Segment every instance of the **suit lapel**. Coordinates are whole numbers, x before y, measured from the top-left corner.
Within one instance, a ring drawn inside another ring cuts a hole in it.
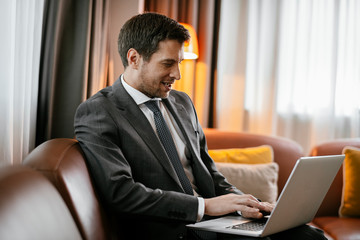
[[[183,105],[176,103],[173,97],[170,95],[167,99],[163,99],[163,101],[169,110],[176,121],[185,138],[186,142],[191,145],[191,143],[196,141],[195,128],[192,123],[190,117],[189,119],[189,115]]]
[[[171,94],[168,98],[163,100],[163,101],[169,110],[176,121],[179,127],[182,132],[186,142],[186,144],[191,153],[194,158],[190,159],[192,166],[195,178],[197,182],[198,186],[204,182],[207,183],[211,180],[211,176],[209,172],[204,164],[201,160],[201,157],[199,152],[194,149],[198,149],[193,145],[197,144],[198,139],[197,138],[196,128],[191,121],[191,118],[189,114],[182,104],[177,104],[174,98]],[[195,162],[194,159],[199,159]]]
[[[156,135],[154,131],[149,131],[152,127],[148,120],[132,98],[131,97],[124,88],[119,78],[113,85],[114,101],[123,114],[123,116],[127,119],[129,123],[142,139],[145,143],[150,149],[154,155],[159,161],[164,168],[179,186],[181,188],[182,188],[181,184],[173,167],[161,143]]]

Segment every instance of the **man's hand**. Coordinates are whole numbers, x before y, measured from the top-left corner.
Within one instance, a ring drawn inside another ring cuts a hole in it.
[[[263,214],[259,211],[268,212],[272,212],[274,205],[266,202],[261,202],[253,196],[248,194],[239,195],[233,194],[228,194],[217,197],[205,199],[205,214],[211,216],[219,216],[231,213],[238,211],[241,211],[243,217],[250,218],[262,218]]]

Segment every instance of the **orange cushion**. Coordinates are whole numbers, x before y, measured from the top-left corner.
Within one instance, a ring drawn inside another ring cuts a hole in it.
[[[221,149],[215,150],[208,150],[209,154],[215,162],[228,163],[254,164],[260,164],[269,163],[273,162],[273,150],[271,146],[267,145],[261,145],[263,146],[244,148]]]
[[[342,198],[342,202],[339,211],[339,215],[343,217],[360,217],[360,149],[353,147],[345,147],[342,154],[345,154],[345,158],[343,168],[343,174],[344,180]]]

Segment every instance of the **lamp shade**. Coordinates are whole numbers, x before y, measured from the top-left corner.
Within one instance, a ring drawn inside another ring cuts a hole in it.
[[[199,55],[198,42],[197,35],[194,28],[189,24],[185,23],[179,23],[182,25],[188,30],[191,38],[190,39],[190,40],[185,42],[184,45],[184,59],[197,59]]]

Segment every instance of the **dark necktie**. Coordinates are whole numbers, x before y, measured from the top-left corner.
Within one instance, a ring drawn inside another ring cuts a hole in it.
[[[158,135],[163,146],[166,151],[168,156],[170,159],[185,192],[190,195],[193,195],[193,190],[190,182],[186,175],[183,167],[179,158],[172,136],[168,127],[159,108],[158,101],[151,100],[145,103],[148,108],[152,111],[154,115],[154,119]]]

